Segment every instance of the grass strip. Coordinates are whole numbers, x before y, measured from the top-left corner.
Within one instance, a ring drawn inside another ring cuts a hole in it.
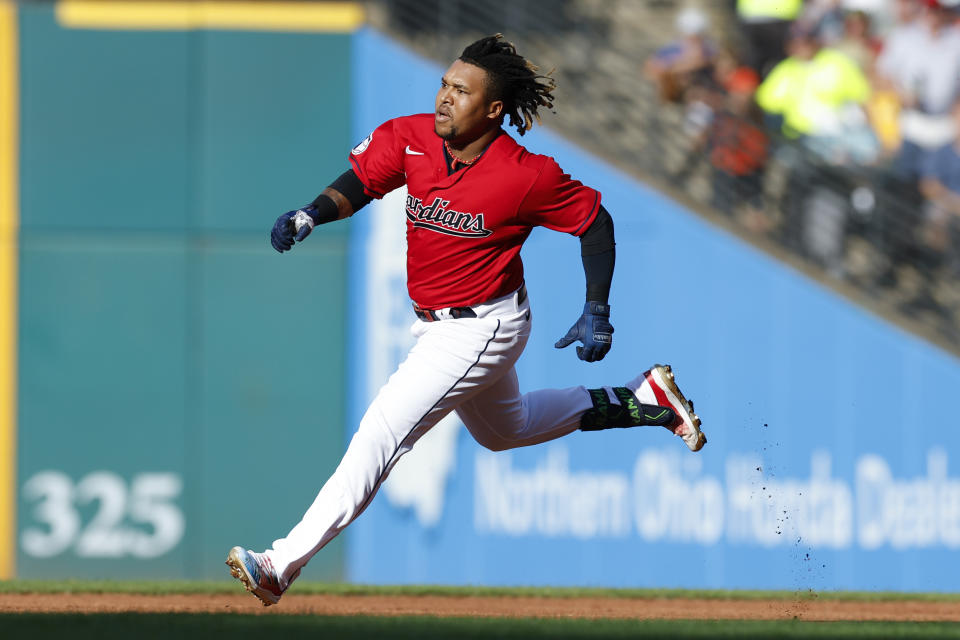
[[[401,595],[412,596],[596,598],[679,598],[757,600],[785,600],[896,601],[925,601],[960,602],[960,593],[926,593],[904,592],[800,591],[650,589],[623,589],[567,587],[499,587],[420,585],[361,585],[340,583],[296,582],[290,590],[291,594],[367,595],[376,596]],[[117,593],[162,594],[232,593],[241,588],[234,580],[212,581],[21,580],[0,581],[0,593]]]
[[[9,637],[37,639],[69,637],[73,640],[106,640],[135,637],[139,640],[186,638],[229,637],[233,640],[248,638],[281,637],[286,640],[300,638],[389,638],[393,640],[447,638],[462,640],[497,638],[509,640],[560,638],[584,639],[655,638],[736,638],[740,639],[781,638],[859,639],[872,638],[960,638],[960,625],[945,623],[757,621],[668,621],[484,619],[412,617],[372,617],[352,616],[330,617],[284,615],[279,616],[207,615],[186,614],[10,615],[0,615],[0,626]]]

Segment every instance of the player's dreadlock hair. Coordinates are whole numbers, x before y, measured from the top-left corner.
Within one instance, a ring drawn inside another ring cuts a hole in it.
[[[538,67],[518,54],[514,45],[502,39],[503,35],[498,33],[481,39],[467,46],[460,55],[460,60],[484,69],[487,73],[489,90],[491,99],[504,101],[504,114],[509,116],[509,124],[516,127],[520,136],[532,128],[534,119],[540,124],[539,107],[553,108],[553,92],[557,84],[550,74],[544,75],[537,74]]]

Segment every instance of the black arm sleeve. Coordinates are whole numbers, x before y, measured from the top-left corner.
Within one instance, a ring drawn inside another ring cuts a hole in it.
[[[350,203],[354,213],[372,201],[372,198],[365,193],[363,184],[351,168],[339,176],[329,187],[343,194]],[[317,224],[322,224],[339,219],[339,211],[332,199],[322,193],[311,203],[317,211],[314,217]]]
[[[586,280],[586,300],[600,302],[607,305],[615,262],[615,248],[614,227],[612,218],[601,204],[596,218],[588,229],[580,236],[582,261]]]

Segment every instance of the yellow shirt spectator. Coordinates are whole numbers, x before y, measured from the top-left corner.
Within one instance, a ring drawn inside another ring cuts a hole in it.
[[[866,106],[872,127],[884,150],[891,153],[899,149],[901,142],[901,136],[899,120],[900,112],[900,104],[898,95],[893,91],[885,91],[881,90],[874,93]]]
[[[783,115],[783,133],[789,137],[801,135],[822,135],[835,126],[843,106],[848,103],[864,104],[870,96],[870,85],[864,74],[848,56],[835,50],[825,48],[820,50],[809,60],[791,57],[778,64],[758,88],[757,102],[767,113]]]
[[[743,20],[751,21],[756,20],[794,20],[799,16],[804,0],[737,0],[737,14]]]

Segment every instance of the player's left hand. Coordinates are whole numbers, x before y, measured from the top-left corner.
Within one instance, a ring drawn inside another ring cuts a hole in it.
[[[582,360],[589,362],[599,361],[603,359],[612,346],[612,336],[614,329],[609,322],[610,306],[598,302],[588,301],[580,318],[570,329],[565,336],[555,343],[555,348],[564,348],[576,341],[580,341],[584,345],[576,348],[577,355]]]

